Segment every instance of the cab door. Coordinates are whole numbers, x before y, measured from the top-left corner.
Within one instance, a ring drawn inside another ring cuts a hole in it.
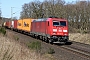
[[[46,24],[45,30],[46,28],[45,33],[48,34],[49,34],[49,21],[46,21],[45,26]]]

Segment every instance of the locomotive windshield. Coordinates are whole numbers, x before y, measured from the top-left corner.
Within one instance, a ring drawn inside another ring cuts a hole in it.
[[[66,26],[66,21],[53,21],[53,26]]]
[[[60,26],[66,26],[66,21],[60,21]]]
[[[53,21],[53,26],[60,26],[60,22],[58,21]]]

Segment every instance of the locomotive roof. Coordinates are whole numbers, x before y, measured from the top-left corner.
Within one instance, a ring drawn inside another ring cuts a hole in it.
[[[42,19],[34,19],[33,22],[45,21],[47,21],[48,18],[40,18]],[[54,17],[49,17],[49,18],[53,18]],[[55,18],[57,18],[56,16]],[[62,19],[62,18],[61,17],[61,19]]]
[[[49,18],[40,18],[42,19],[37,19],[33,20],[33,22],[44,21],[45,21]]]

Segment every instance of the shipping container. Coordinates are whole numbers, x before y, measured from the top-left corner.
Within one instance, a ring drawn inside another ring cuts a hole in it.
[[[22,30],[23,28],[23,20],[21,19],[17,21],[17,29]]]
[[[11,21],[11,28],[14,28],[14,21]]]
[[[33,19],[29,19],[31,18],[27,19],[23,19],[23,25],[22,26],[24,31],[29,32],[31,31],[31,23]]]
[[[8,29],[9,28],[11,28],[12,21],[9,21]]]
[[[17,29],[17,24],[18,20],[14,20],[14,29]]]
[[[6,26],[7,29],[9,25],[9,21],[7,21],[5,26]]]
[[[4,22],[3,26],[5,27],[6,26],[6,22]]]

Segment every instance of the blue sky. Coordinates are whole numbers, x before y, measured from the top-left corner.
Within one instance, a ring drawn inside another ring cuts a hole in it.
[[[0,0],[0,6],[2,13],[2,17],[10,18],[11,16],[11,7],[13,7],[15,8],[12,8],[12,12],[16,14],[13,14],[13,17],[17,16],[15,17],[19,18],[21,10],[22,10],[22,6],[25,2],[26,3],[33,1],[34,0]],[[69,2],[75,1],[77,0],[66,0],[64,1]],[[42,1],[44,0],[39,0]]]

